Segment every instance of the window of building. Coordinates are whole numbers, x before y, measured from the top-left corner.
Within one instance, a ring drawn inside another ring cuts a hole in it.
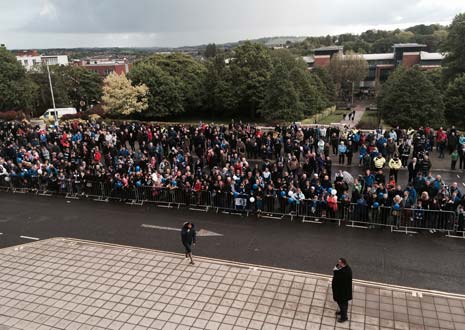
[[[58,58],[56,57],[49,57],[45,58],[46,63],[50,65],[54,65],[58,64]]]

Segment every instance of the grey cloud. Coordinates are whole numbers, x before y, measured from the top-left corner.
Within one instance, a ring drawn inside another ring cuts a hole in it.
[[[264,28],[279,26],[287,27],[307,25],[309,23],[327,25],[341,25],[392,24],[404,22],[442,21],[454,15],[455,7],[442,4],[432,7],[432,3],[424,0],[396,0],[384,1],[362,0],[355,1],[335,0],[326,3],[316,0],[163,0],[79,0],[43,0],[54,8],[54,15],[38,16],[21,27],[20,31],[68,33],[137,33],[188,32],[197,31]]]
[[[281,1],[259,0],[250,1],[238,0],[194,0],[135,0],[131,1],[121,0],[83,0],[79,1],[59,0],[47,0],[53,6],[55,15],[48,15],[40,16],[19,28],[23,31],[73,33],[106,33],[177,32],[197,30],[249,28],[263,25],[268,26],[285,20],[290,24],[294,24],[315,18],[311,9],[317,1],[303,1],[299,0]],[[306,10],[306,14],[302,15],[303,6]]]
[[[318,35],[351,32],[359,32],[363,29],[380,27],[394,28],[408,24],[429,23],[449,21],[457,13],[465,10],[465,1],[461,0],[438,1],[434,0],[334,0],[330,1],[316,0],[81,0],[40,0],[4,1],[0,0],[0,40],[15,45],[31,44],[35,47],[51,47],[68,45],[68,47],[93,46],[175,46],[214,42],[224,42],[250,38],[281,35]]]

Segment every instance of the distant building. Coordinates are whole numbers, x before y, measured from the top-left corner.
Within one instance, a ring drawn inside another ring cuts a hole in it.
[[[33,68],[43,64],[54,65],[65,65],[65,66],[69,65],[68,59],[68,55],[44,55],[40,54],[35,50],[30,51],[24,51],[16,52],[16,58],[22,65],[28,71],[33,69]]]
[[[132,66],[127,60],[113,60],[106,58],[102,59],[101,57],[97,59],[93,59],[79,60],[73,62],[74,65],[83,67],[89,70],[98,74],[102,77],[105,77],[112,73],[115,73],[119,75],[123,74],[127,74],[130,70]]]
[[[445,54],[439,53],[433,53],[425,52],[426,45],[414,43],[400,44],[393,44],[393,53],[369,54],[359,54],[368,62],[369,70],[368,75],[365,80],[360,83],[360,88],[370,89],[374,89],[377,83],[385,81],[393,70],[398,66],[402,65],[408,67],[417,66],[424,71],[441,67]],[[317,67],[325,67],[329,65],[331,59],[335,54],[339,54],[343,56],[343,46],[331,46],[314,49],[314,56],[306,56],[302,58],[310,69]]]

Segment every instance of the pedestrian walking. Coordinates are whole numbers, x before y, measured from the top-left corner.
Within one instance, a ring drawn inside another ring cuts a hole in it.
[[[333,270],[332,288],[334,301],[338,304],[339,309],[336,313],[336,316],[339,315],[338,322],[340,323],[344,322],[348,320],[348,316],[347,314],[349,301],[352,300],[352,271],[346,260],[340,257],[337,263]]]
[[[190,222],[185,222],[181,230],[181,237],[182,243],[185,248],[185,254],[186,258],[190,258],[190,264],[194,265],[192,254],[192,245],[195,245],[196,241],[196,232],[194,224]]]

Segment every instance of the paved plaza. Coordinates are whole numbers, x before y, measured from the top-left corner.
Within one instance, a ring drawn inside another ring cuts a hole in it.
[[[465,330],[465,296],[421,291],[354,281],[354,299],[349,312],[350,323],[336,324],[329,277],[314,274],[261,267],[201,258],[197,258],[194,266],[188,264],[183,255],[72,239],[55,238],[0,250],[0,330],[91,329],[101,330],[184,329],[332,329],[446,329]],[[357,265],[352,265],[356,277]]]

